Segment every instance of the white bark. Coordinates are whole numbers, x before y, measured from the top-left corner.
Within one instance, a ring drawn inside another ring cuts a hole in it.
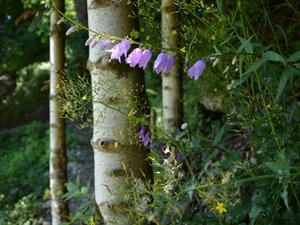
[[[68,205],[66,201],[64,201],[63,196],[66,191],[65,184],[67,181],[67,161],[65,139],[65,122],[59,113],[57,97],[57,86],[64,67],[64,24],[56,25],[59,18],[58,12],[54,10],[51,14],[50,19],[50,61],[51,65],[50,72],[50,179],[51,199],[51,203],[52,225],[58,225],[68,220]],[[64,0],[56,0],[55,3],[59,10],[64,11]]]
[[[124,63],[120,64],[116,61],[109,62],[109,53],[99,50],[99,46],[90,49],[88,67],[92,77],[93,94],[94,126],[92,145],[94,150],[95,170],[95,193],[96,201],[106,224],[132,224],[126,214],[125,207],[131,203],[122,198],[122,192],[131,192],[133,187],[130,183],[126,182],[127,177],[126,173],[132,173],[136,177],[142,177],[142,172],[151,177],[151,169],[145,158],[145,151],[134,141],[137,130],[131,125],[127,114],[131,111],[131,106],[127,105],[128,99],[133,101],[138,99],[137,95],[142,94],[143,78],[143,74],[142,70],[132,69]],[[98,32],[120,37],[125,37],[136,25],[136,19],[130,17],[134,9],[133,5],[126,3],[129,1],[102,1],[88,0],[88,18],[89,28]],[[120,112],[114,109],[118,109],[122,112]],[[94,35],[90,32],[90,36]],[[142,95],[140,99],[144,99]],[[127,92],[132,94],[125,94]]]
[[[162,74],[162,93],[163,115],[163,122],[164,128],[166,132],[171,133],[175,132],[180,126],[182,122],[183,112],[182,85],[182,78],[180,75],[180,68],[179,57],[177,57],[176,62],[174,66],[170,72],[166,74]],[[162,44],[163,48],[174,50],[177,50],[179,45],[178,30],[179,23],[178,22],[178,8],[174,5],[173,0],[162,0],[161,6],[162,26]]]

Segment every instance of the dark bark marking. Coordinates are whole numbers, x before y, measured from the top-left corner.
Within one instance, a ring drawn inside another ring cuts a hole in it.
[[[107,176],[112,177],[125,177],[126,175],[126,171],[124,169],[120,169],[118,168],[111,171],[107,172],[106,171]]]
[[[108,152],[113,153],[118,153],[122,151],[123,147],[117,140],[106,138],[102,138],[95,141],[91,140],[91,144],[93,148],[94,151]],[[117,146],[116,148],[116,144],[117,142]]]

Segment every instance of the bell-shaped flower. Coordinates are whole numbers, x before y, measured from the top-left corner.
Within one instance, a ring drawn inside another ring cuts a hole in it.
[[[112,53],[111,56],[111,60],[114,59],[118,59],[118,60],[121,64],[121,56],[124,55],[125,55],[126,58],[127,56],[127,54],[129,49],[131,45],[130,41],[129,40],[125,40],[117,44],[110,50],[108,51]]]
[[[188,76],[193,77],[194,77],[194,80],[198,80],[200,76],[203,72],[206,67],[206,62],[202,60],[198,60],[188,71]]]
[[[183,161],[183,155],[181,151],[179,151],[177,155],[176,159],[178,163],[182,163]]]
[[[89,44],[93,41],[95,37],[93,36],[91,37],[90,37],[86,40],[85,45],[85,46],[89,46]]]
[[[142,139],[141,140],[141,144],[142,142],[144,147],[145,147],[149,145],[151,141],[151,136],[150,132],[146,132]]]
[[[93,48],[99,43],[100,39],[99,37],[95,37],[90,43],[89,45],[91,49],[92,48]]]
[[[163,71],[163,70],[165,67],[166,63],[168,59],[167,53],[165,52],[161,52],[157,57],[155,61],[154,60],[153,70],[158,74]]]
[[[104,50],[109,46],[111,42],[110,39],[108,39],[104,41],[101,46],[100,49],[101,50],[103,51]]]
[[[166,64],[163,70],[163,73],[167,73],[170,72],[170,71],[175,63],[175,57],[173,56],[171,56],[167,59]]]
[[[158,56],[154,63],[153,68],[156,73],[160,73],[161,72],[166,73],[170,72],[170,71],[175,63],[175,57],[173,56],[168,57],[166,52],[161,52]]]
[[[135,67],[140,61],[143,53],[142,49],[138,48],[135,48],[129,55],[126,59],[126,63],[129,64],[130,67]]]
[[[144,125],[142,125],[141,129],[138,134],[138,136],[140,140],[140,141],[143,145],[145,147],[149,145],[151,141],[151,134],[148,130],[147,132],[146,129]]]
[[[144,69],[144,71],[146,67],[152,56],[152,54],[150,50],[146,49],[147,50],[144,50],[140,59],[139,63],[139,67]]]

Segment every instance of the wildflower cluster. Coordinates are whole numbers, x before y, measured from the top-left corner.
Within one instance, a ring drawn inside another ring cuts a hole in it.
[[[152,57],[152,53],[151,50],[147,49],[144,50],[139,47],[135,48],[128,56],[128,52],[131,46],[131,42],[127,39],[113,46],[110,50],[106,50],[106,49],[111,43],[110,39],[106,39],[101,45],[100,50],[104,50],[111,53],[110,60],[118,60],[121,64],[121,58],[124,54],[125,58],[125,61],[129,66],[134,68],[138,65],[139,68],[145,69],[149,62]],[[175,56],[168,56],[167,52],[160,52],[154,62],[153,67],[154,72],[158,74],[162,72],[163,73],[169,73],[173,67],[176,61]],[[199,60],[190,68],[188,68],[188,75],[195,80],[198,80],[201,75],[206,67],[206,64],[204,60]],[[85,45],[91,47],[89,48],[94,48],[100,41],[100,37],[94,36],[96,37],[91,37],[86,41]]]

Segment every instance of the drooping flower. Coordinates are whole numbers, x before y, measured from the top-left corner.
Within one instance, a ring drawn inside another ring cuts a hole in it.
[[[143,53],[142,49],[138,48],[135,48],[129,55],[126,59],[126,63],[129,64],[130,67],[135,67],[140,61]]]
[[[147,49],[143,51],[141,48],[135,48],[129,55],[126,59],[126,63],[130,65],[132,67],[136,67],[134,66],[139,65],[139,67],[145,69],[152,56],[152,55],[151,51]]]
[[[171,70],[175,62],[175,57],[173,56],[168,57],[166,52],[161,52],[157,57],[154,63],[153,68],[156,73],[161,73],[159,72],[167,73]]]
[[[149,145],[151,140],[151,136],[150,132],[146,132],[144,136],[141,141],[142,142],[144,147],[148,146]]]
[[[141,129],[138,134],[140,141],[143,145],[145,147],[149,145],[151,141],[151,133],[147,131],[146,130],[145,126],[143,125],[142,125]]]
[[[92,48],[93,48],[99,43],[100,39],[99,37],[95,37],[90,43],[89,45],[91,49]]]
[[[194,80],[198,80],[200,76],[203,72],[206,67],[206,62],[202,60],[199,60],[188,70],[188,74],[190,77],[194,77]]]
[[[144,134],[146,130],[144,124],[143,126],[142,124],[141,129],[138,134],[139,137],[141,138]]]
[[[130,41],[129,40],[125,40],[117,44],[110,50],[108,51],[112,53],[111,56],[111,60],[114,59],[118,59],[118,60],[121,64],[121,56],[124,55],[125,55],[126,58],[127,56],[127,54],[129,49],[131,45]]]
[[[146,67],[152,56],[152,54],[150,50],[146,49],[147,50],[144,50],[140,59],[139,63],[139,67],[144,69],[144,71]]]
[[[101,46],[100,49],[101,50],[103,51],[104,50],[109,46],[111,42],[110,39],[108,39],[104,41]]]
[[[89,44],[93,41],[95,37],[92,37],[92,36],[88,38],[85,43],[85,46],[89,46]]]
[[[66,31],[66,36],[68,36],[73,33],[77,31],[78,31],[78,26],[76,25],[72,26]]]
[[[166,64],[167,59],[168,61],[167,53],[165,52],[161,52],[157,57],[155,61],[154,62],[153,68],[156,73],[158,74],[163,71],[164,68]]]
[[[181,151],[179,151],[177,155],[177,161],[178,163],[182,163],[183,161],[183,155]]]
[[[167,60],[166,64],[163,70],[163,73],[167,73],[170,72],[170,71],[175,63],[175,58],[174,56],[170,56]]]

